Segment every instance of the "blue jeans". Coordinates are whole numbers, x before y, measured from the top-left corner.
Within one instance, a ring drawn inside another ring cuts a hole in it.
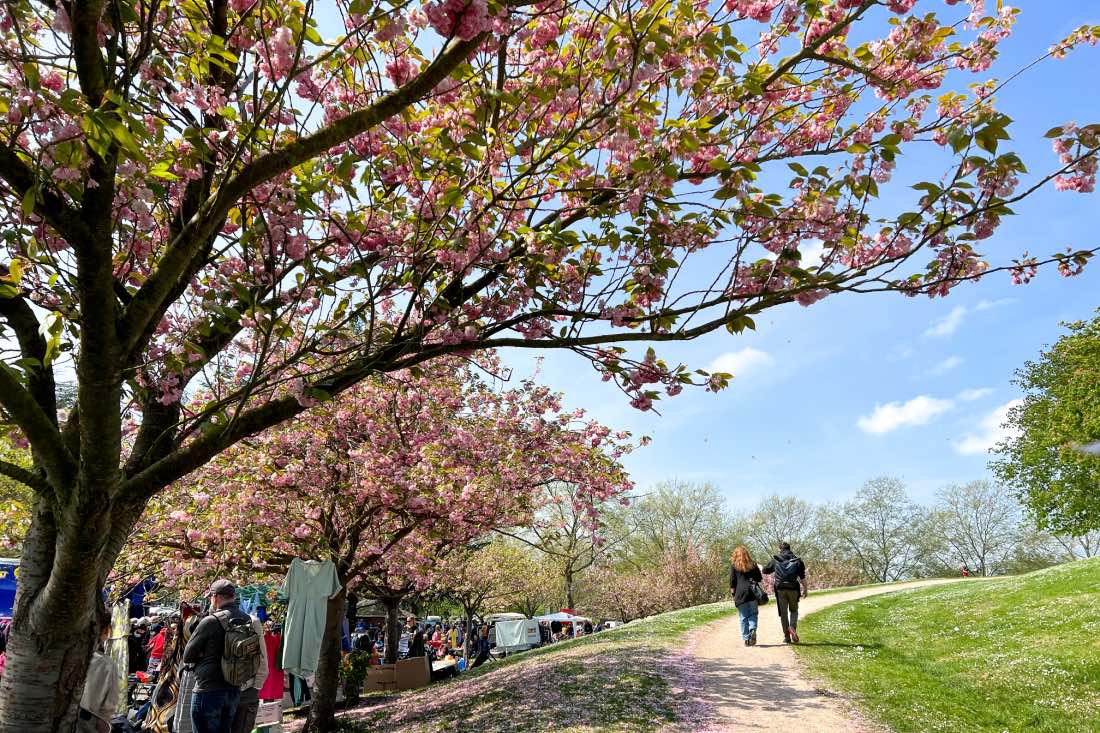
[[[743,640],[748,640],[752,632],[757,629],[758,619],[758,603],[755,601],[749,601],[738,606],[738,611],[740,616],[741,628]]]
[[[240,696],[240,690],[226,690],[195,692],[192,699],[191,708],[191,720],[194,733],[231,733],[231,727]]]

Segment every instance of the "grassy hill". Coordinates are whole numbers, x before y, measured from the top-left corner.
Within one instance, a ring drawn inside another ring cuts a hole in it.
[[[458,679],[416,691],[367,699],[367,704],[342,716],[344,730],[360,732],[415,733],[441,733],[445,731],[572,733],[650,733],[677,721],[691,722],[699,717],[703,705],[695,696],[698,689],[697,667],[679,638],[690,629],[737,612],[732,603],[719,603],[673,612],[595,635],[517,655],[468,672]]]
[[[804,643],[797,651],[813,673],[822,677],[833,687],[853,696],[872,716],[900,733],[932,731],[1073,733],[1100,732],[1100,557],[1011,578],[977,581],[874,597],[828,608],[807,617],[800,627]]]

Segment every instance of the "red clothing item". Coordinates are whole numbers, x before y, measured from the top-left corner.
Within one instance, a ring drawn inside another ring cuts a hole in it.
[[[265,633],[264,640],[267,650],[268,668],[268,675],[258,695],[260,700],[282,700],[284,693],[284,672],[278,665],[280,657],[279,652],[281,641],[280,635],[272,633]]]
[[[149,655],[151,659],[160,659],[163,657],[167,633],[167,627],[160,630],[153,638],[150,643],[150,648]]]

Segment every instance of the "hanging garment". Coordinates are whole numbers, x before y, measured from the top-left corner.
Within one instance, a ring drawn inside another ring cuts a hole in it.
[[[288,608],[283,630],[284,644],[281,669],[301,677],[308,677],[314,673],[317,666],[325,623],[327,602],[342,590],[333,561],[304,561],[295,557],[280,591],[288,598]]]
[[[251,584],[237,589],[237,596],[242,612],[247,614],[256,616],[265,621],[266,613],[261,613],[261,609],[265,609],[268,605],[268,595],[272,587],[266,584]]]
[[[284,675],[280,665],[280,657],[278,653],[281,640],[280,634],[268,633],[263,636],[267,651],[268,669],[268,675],[259,693],[259,699],[265,701],[277,700],[282,701],[284,693]]]
[[[129,651],[128,653],[130,631],[129,610],[129,604],[124,601],[115,605],[111,611],[111,627],[110,636],[106,646],[108,655],[115,661],[119,682],[119,689],[124,691],[128,688]],[[123,694],[119,696],[118,714],[125,715],[128,711],[127,695]]]
[[[194,691],[195,677],[192,670],[185,668],[180,672],[178,694],[173,724],[173,733],[193,733],[190,711]]]
[[[159,680],[150,700],[150,709],[144,723],[144,730],[150,733],[174,733],[173,723],[179,694],[179,674],[183,645],[180,635],[182,624],[173,623],[167,627],[164,645],[164,652],[161,663]]]
[[[290,677],[290,691],[292,704],[297,707],[302,706],[303,704],[311,702],[311,691],[307,680],[301,677],[291,674]]]

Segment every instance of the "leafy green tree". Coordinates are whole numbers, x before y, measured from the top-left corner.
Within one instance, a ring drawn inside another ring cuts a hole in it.
[[[0,555],[17,555],[22,539],[25,535],[31,520],[31,506],[33,499],[33,491],[24,484],[9,477],[0,475]],[[31,452],[14,444],[9,438],[0,437],[0,460],[17,466],[24,469],[30,469],[32,465]]]
[[[1065,534],[1078,535],[1100,528],[1100,457],[1081,448],[1100,438],[1100,316],[1088,322],[1081,321],[1066,324],[1069,331],[1053,346],[1019,370],[1015,381],[1025,392],[1022,402],[1009,412],[1007,425],[1015,433],[996,448],[999,458],[990,465],[1000,480],[1015,489],[1042,528]]]

